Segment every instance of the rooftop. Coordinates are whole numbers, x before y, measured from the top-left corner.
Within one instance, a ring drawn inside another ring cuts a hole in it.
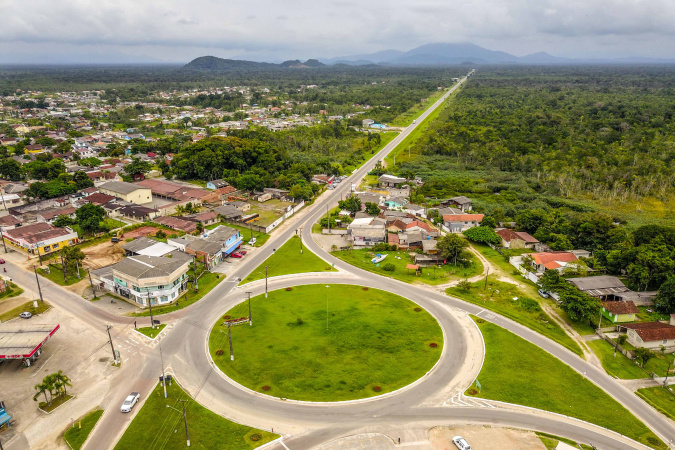
[[[187,270],[191,258],[181,258],[176,255],[173,258],[142,255],[126,257],[112,266],[113,270],[137,279],[144,279],[169,276],[182,269]]]
[[[613,314],[634,314],[639,313],[639,310],[635,304],[631,301],[611,301],[607,302],[602,302],[602,306],[608,311]]]
[[[121,194],[128,194],[144,187],[137,184],[134,184],[121,181],[111,181],[107,182],[100,186],[100,189],[104,189],[113,192]]]

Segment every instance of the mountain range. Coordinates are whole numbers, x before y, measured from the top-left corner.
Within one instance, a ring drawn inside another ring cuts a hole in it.
[[[297,69],[316,68],[337,65],[426,66],[439,66],[469,64],[471,65],[488,64],[548,65],[581,64],[675,64],[675,59],[665,59],[641,57],[606,59],[588,59],[556,57],[544,52],[540,52],[520,57],[501,51],[490,50],[471,43],[432,43],[420,46],[406,52],[398,50],[387,50],[364,54],[358,54],[334,58],[318,58],[305,61],[295,60],[286,61],[280,64],[227,59],[207,56],[197,58],[186,65],[187,69],[211,71],[276,68],[290,68]]]

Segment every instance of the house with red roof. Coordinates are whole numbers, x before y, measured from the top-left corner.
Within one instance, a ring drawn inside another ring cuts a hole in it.
[[[474,227],[479,226],[484,216],[483,214],[463,214],[444,214],[443,217],[444,225],[451,233],[460,233]]]
[[[619,330],[627,329],[628,343],[637,348],[643,347],[657,351],[663,346],[668,350],[675,348],[675,326],[668,323],[658,322],[644,322],[642,323],[628,323],[619,325]]]
[[[578,260],[578,257],[574,253],[565,251],[557,251],[555,252],[533,253],[524,255],[531,257],[532,261],[531,266],[539,273],[543,273],[547,270],[561,270],[570,263]]]
[[[502,247],[507,248],[515,249],[530,248],[534,248],[539,241],[527,233],[514,231],[506,228],[497,229],[496,232],[502,240]]]

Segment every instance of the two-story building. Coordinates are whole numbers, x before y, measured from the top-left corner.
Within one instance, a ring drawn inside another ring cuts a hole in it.
[[[78,243],[78,234],[68,227],[59,228],[45,222],[40,222],[33,224],[19,227],[5,231],[4,237],[7,243],[27,252],[36,255],[44,255]]]

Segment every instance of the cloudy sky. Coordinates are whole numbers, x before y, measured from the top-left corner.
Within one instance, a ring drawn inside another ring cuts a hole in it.
[[[186,62],[198,56],[211,55],[230,58],[275,61],[316,57],[333,57],[391,49],[407,50],[430,42],[471,42],[493,50],[501,50],[520,56],[541,51],[568,57],[610,57],[639,56],[675,58],[675,0],[473,0],[462,2],[442,0],[394,0],[370,2],[345,0],[113,0],[0,0],[0,63],[113,62]]]

